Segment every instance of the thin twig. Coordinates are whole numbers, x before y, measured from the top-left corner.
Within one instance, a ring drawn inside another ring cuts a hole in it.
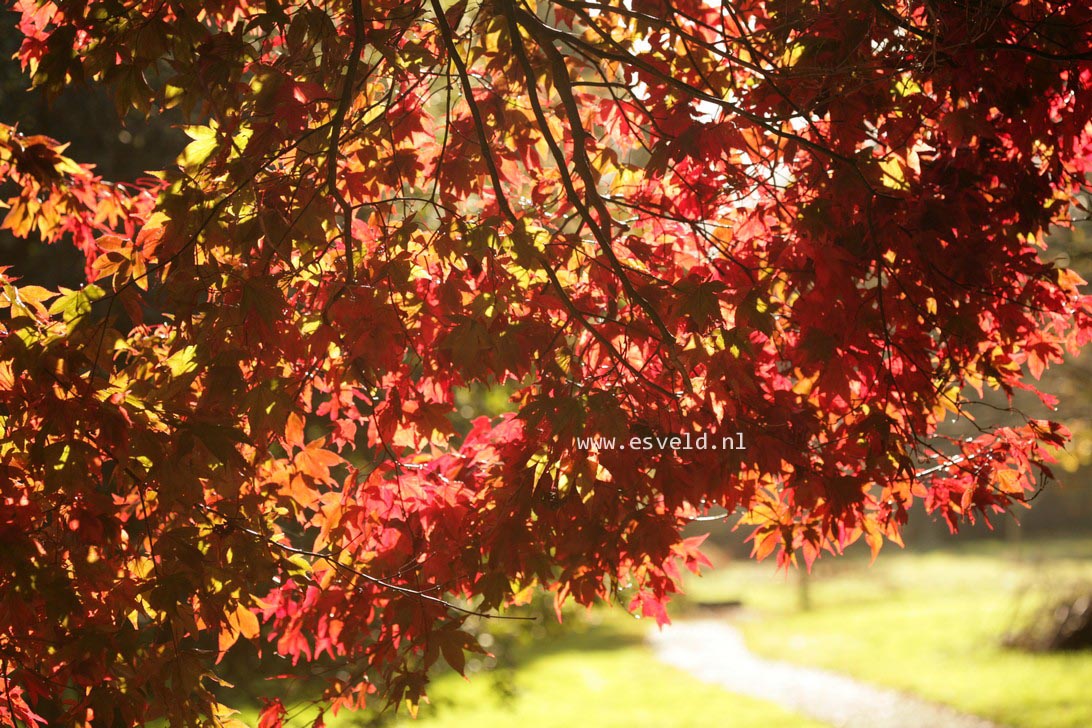
[[[329,146],[326,160],[328,192],[334,199],[340,209],[343,218],[341,235],[345,252],[347,271],[346,276],[349,283],[353,282],[355,275],[355,266],[352,248],[352,228],[353,208],[337,186],[337,165],[341,134],[348,110],[352,103],[356,78],[365,40],[362,0],[351,0],[351,20],[353,27],[353,38],[340,99],[331,124]]]

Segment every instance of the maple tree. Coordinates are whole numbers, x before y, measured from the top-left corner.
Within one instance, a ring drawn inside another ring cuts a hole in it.
[[[1092,162],[1092,10],[1085,1],[757,0],[598,3],[593,0],[329,0],[16,1],[23,41],[18,57],[33,84],[49,93],[81,81],[108,85],[121,111],[180,108],[194,123],[177,165],[135,182],[113,182],[66,156],[63,143],[0,125],[0,172],[10,192],[3,227],[18,237],[75,243],[86,254],[86,286],[55,291],[20,282],[18,270],[2,270],[0,369],[0,725],[232,724],[231,710],[216,699],[217,664],[242,639],[289,657],[297,667],[336,665],[321,704],[335,710],[381,700],[416,704],[438,660],[462,672],[467,651],[479,650],[466,621],[523,601],[534,587],[586,605],[608,597],[662,623],[682,565],[696,570],[706,561],[683,527],[708,513],[743,513],[757,556],[810,565],[820,552],[896,540],[915,500],[952,525],[1025,505],[1067,434],[1060,424],[1019,415],[970,439],[945,435],[945,418],[974,421],[975,390],[1035,390],[1034,379],[1092,335],[1091,311],[1076,274],[1042,259],[1044,230],[1061,223]],[[632,451],[578,447],[577,438],[711,432],[715,442],[741,430],[747,448]],[[504,385],[512,391],[512,413],[457,429],[454,400],[461,387]],[[261,726],[280,725],[286,707],[269,700]]]

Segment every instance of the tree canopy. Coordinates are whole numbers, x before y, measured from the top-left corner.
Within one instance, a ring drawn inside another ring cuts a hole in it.
[[[136,180],[107,180],[35,130],[0,124],[0,173],[8,206],[2,227],[31,241],[78,246],[86,256],[86,286],[54,290],[21,281],[19,269],[0,270],[0,725],[231,725],[230,710],[216,699],[217,664],[242,639],[330,677],[322,705],[349,709],[373,700],[416,703],[439,660],[461,672],[474,642],[466,623],[523,601],[538,587],[585,605],[606,597],[662,622],[682,567],[701,567],[700,541],[681,533],[696,518],[741,512],[758,557],[805,564],[863,538],[874,550],[898,536],[915,501],[956,527],[1027,503],[1068,434],[1060,425],[1012,411],[1010,421],[969,438],[946,435],[945,420],[973,421],[984,390],[1032,390],[1043,369],[1089,341],[1092,319],[1080,277],[1041,256],[1048,227],[1065,223],[1092,161],[1092,8],[1085,0],[940,2],[929,0],[623,0],[215,0],[18,0],[22,69],[47,94],[81,82],[108,86],[121,113],[179,109],[192,124],[178,164]],[[468,387],[507,387],[512,412],[462,423],[455,398]],[[632,439],[703,433],[744,447],[623,449]],[[271,700],[261,728],[279,726],[285,707]]]

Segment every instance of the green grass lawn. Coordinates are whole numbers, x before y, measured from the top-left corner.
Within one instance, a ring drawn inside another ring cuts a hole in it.
[[[651,726],[678,728],[705,728],[713,724],[737,728],[808,728],[825,726],[765,702],[733,694],[702,683],[683,672],[658,662],[643,641],[649,622],[635,620],[619,608],[601,609],[568,620],[565,628],[550,628],[540,638],[518,642],[504,661],[508,667],[491,671],[483,669],[465,679],[449,671],[439,676],[429,688],[430,704],[422,704],[416,720],[404,713],[386,726],[432,728],[473,726],[477,728],[552,728],[577,725],[599,728],[629,728]],[[326,719],[328,728],[344,728],[369,725],[367,715],[343,713]],[[309,726],[313,711],[296,712],[288,726]],[[250,726],[256,725],[256,711],[249,710],[237,717]]]
[[[836,670],[872,683],[896,688],[1013,726],[1044,728],[1084,728],[1092,725],[1092,652],[1061,654],[1030,654],[1001,647],[1000,636],[1023,620],[1047,596],[1076,583],[1092,584],[1092,541],[1072,541],[1041,544],[969,544],[953,550],[912,553],[886,549],[872,567],[866,558],[821,559],[809,581],[812,610],[800,612],[797,574],[778,574],[770,564],[733,563],[689,583],[688,598],[692,603],[740,599],[746,607],[738,621],[752,650],[767,657]]]
[[[516,655],[517,669],[511,674],[513,693],[505,700],[489,675],[479,674],[468,682],[450,673],[437,681],[433,691],[433,706],[423,706],[418,722],[403,721],[398,726],[475,726],[479,728],[582,726],[630,728],[637,726],[705,727],[712,725],[729,725],[735,728],[805,727],[822,725],[763,702],[739,696],[699,682],[683,672],[659,663],[642,641],[649,624],[622,615],[620,609],[593,612],[590,622],[583,623],[547,642],[530,645]]]
[[[809,581],[811,610],[799,610],[798,572],[778,573],[772,563],[730,562],[689,581],[686,594],[672,614],[683,620],[701,603],[741,600],[745,607],[735,618],[752,650],[770,658],[831,669],[870,683],[895,688],[1015,727],[1074,728],[1092,726],[1092,653],[1029,654],[1001,646],[1002,634],[1025,621],[1035,605],[1075,584],[1092,585],[1092,540],[1012,544],[970,541],[933,552],[886,549],[874,564],[859,554],[821,559]],[[418,720],[404,715],[382,725],[400,728],[474,725],[479,728],[584,725],[600,727],[729,725],[736,728],[822,725],[764,702],[731,694],[658,662],[644,643],[644,634],[655,626],[628,617],[621,608],[603,609],[575,615],[561,629],[542,622],[531,631],[522,623],[497,623],[499,668],[473,659],[470,680],[448,672],[439,675],[430,687],[430,704],[422,705]],[[344,714],[326,721],[330,728],[372,725],[367,715]],[[308,727],[307,712],[302,712],[287,725]],[[255,711],[240,716],[247,725],[256,725]]]

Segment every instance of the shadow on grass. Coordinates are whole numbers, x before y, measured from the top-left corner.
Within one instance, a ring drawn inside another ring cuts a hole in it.
[[[577,651],[582,653],[619,650],[643,645],[644,639],[640,629],[625,630],[610,622],[594,624],[573,620],[570,626],[560,625],[552,625],[513,649],[513,661],[518,667],[522,667],[536,660],[550,657],[567,652]]]

